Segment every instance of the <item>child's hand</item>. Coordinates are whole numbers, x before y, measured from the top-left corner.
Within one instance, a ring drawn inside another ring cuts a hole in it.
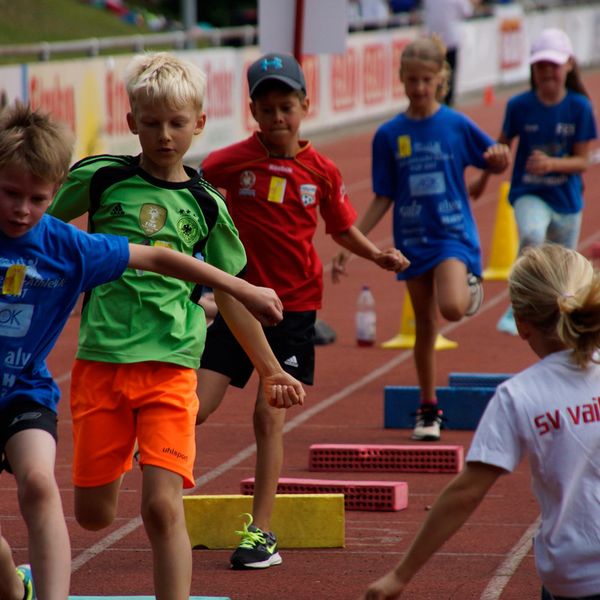
[[[303,405],[305,398],[305,392],[300,382],[286,372],[282,371],[277,373],[267,376],[262,379],[263,391],[270,405],[276,408],[289,408],[295,405]]]
[[[511,152],[509,147],[505,144],[498,143],[488,147],[483,156],[487,163],[489,170],[495,173],[499,173],[505,170],[511,164]]]
[[[350,258],[350,254],[347,250],[342,250],[332,259],[332,270],[331,275],[333,283],[339,283],[342,276],[347,276],[346,264]]]
[[[390,271],[397,272],[403,271],[410,266],[410,262],[397,248],[391,248],[379,253],[375,258],[375,263],[382,268]]]
[[[553,158],[539,150],[534,150],[527,159],[525,167],[527,172],[538,175],[542,175],[552,171]]]
[[[394,571],[391,571],[387,574],[371,584],[362,598],[362,600],[391,600],[399,598],[405,586],[397,578]]]
[[[251,314],[264,326],[273,326],[280,322],[283,318],[283,306],[275,291],[269,288],[261,287],[248,284],[249,288],[248,292],[243,299],[240,299]]]

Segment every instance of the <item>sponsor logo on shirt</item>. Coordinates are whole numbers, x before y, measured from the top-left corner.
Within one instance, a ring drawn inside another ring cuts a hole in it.
[[[268,170],[276,172],[291,173],[294,171],[291,167],[283,165],[269,164],[268,166]]]
[[[239,192],[240,196],[255,196],[255,190],[253,189],[256,181],[256,177],[254,172],[246,170],[242,172],[240,176],[240,190]]]
[[[302,203],[306,207],[310,205],[315,204],[316,198],[317,186],[312,184],[301,184],[300,187],[300,195]]]
[[[25,352],[21,346],[15,351],[11,351],[7,352],[4,361],[4,367],[11,369],[16,369],[20,370],[26,366],[32,355],[30,352]]]
[[[409,176],[409,182],[410,192],[412,196],[424,196],[436,194],[441,194],[445,192],[445,180],[442,172],[435,172],[431,173],[415,174]]]
[[[111,208],[110,212],[110,216],[123,216],[126,214],[125,213],[122,207],[121,203],[117,203]]]
[[[166,222],[167,212],[165,208],[154,204],[143,204],[140,210],[139,217],[140,227],[147,236],[152,236],[162,229]]]
[[[575,125],[571,123],[557,123],[556,126],[556,131],[555,129],[557,135],[566,136],[571,136],[575,134]]]
[[[297,368],[299,365],[297,358],[294,354],[292,356],[285,360],[284,363],[286,365]]]
[[[5,296],[25,297],[29,289],[34,288],[42,288],[51,289],[64,286],[65,282],[65,278],[46,279],[38,272],[37,267],[38,259],[32,259],[18,258],[17,260],[4,258],[0,258],[0,273],[3,269],[7,270],[2,274],[0,274],[0,282],[1,294]]]
[[[21,303],[11,304],[0,302],[0,336],[16,338],[25,336],[28,332],[31,324],[34,311],[34,305]]]

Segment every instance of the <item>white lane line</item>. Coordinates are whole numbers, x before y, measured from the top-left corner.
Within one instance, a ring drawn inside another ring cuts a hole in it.
[[[519,567],[521,562],[531,549],[533,537],[539,527],[540,521],[540,516],[530,526],[520,539],[510,551],[504,560],[495,572],[487,586],[480,597],[480,600],[497,600],[501,595],[506,586]]]

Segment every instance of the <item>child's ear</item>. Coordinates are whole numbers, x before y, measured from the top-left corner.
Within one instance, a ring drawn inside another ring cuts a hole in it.
[[[137,134],[138,132],[136,122],[132,112],[128,112],[126,116],[128,126],[132,134],[138,135]]]
[[[194,130],[194,135],[198,135],[198,134],[202,133],[206,123],[206,113],[203,112],[203,113],[197,118]]]
[[[301,102],[301,106],[303,111],[305,115],[308,114],[310,106],[310,101],[308,97],[306,95],[303,100]]]

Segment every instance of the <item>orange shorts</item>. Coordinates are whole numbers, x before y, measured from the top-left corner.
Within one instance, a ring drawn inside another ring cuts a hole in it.
[[[94,487],[109,484],[132,468],[133,449],[137,437],[141,465],[154,465],[182,475],[184,488],[194,487],[193,467],[195,458],[195,422],[199,404],[196,392],[196,370],[160,362],[151,362],[124,364],[110,363],[76,359],[73,367],[71,389],[71,407],[74,439],[73,480],[75,485],[81,487]]]

